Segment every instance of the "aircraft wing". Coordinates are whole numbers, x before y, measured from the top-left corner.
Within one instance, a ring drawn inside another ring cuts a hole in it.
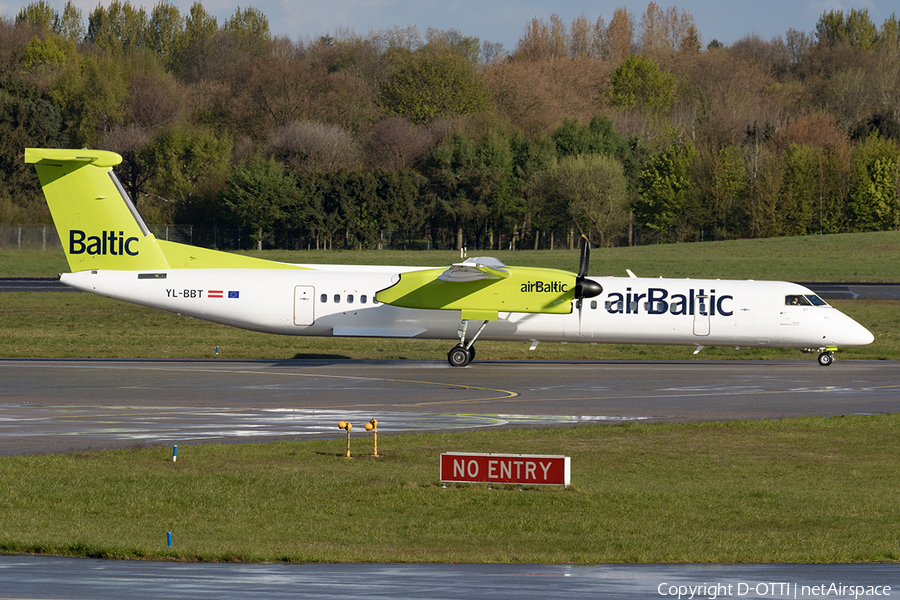
[[[565,271],[524,267],[508,267],[496,259],[470,259],[443,269],[429,269],[402,273],[395,284],[377,293],[376,300],[385,304],[409,308],[449,310],[460,310],[464,319],[496,320],[498,312],[517,312],[566,314],[571,312],[575,286],[575,275]]]

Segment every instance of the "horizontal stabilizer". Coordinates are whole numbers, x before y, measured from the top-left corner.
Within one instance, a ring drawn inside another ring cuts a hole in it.
[[[27,148],[25,152],[25,163],[33,164],[83,163],[89,163],[99,167],[112,167],[121,163],[122,157],[117,153],[99,150],[86,150]]]

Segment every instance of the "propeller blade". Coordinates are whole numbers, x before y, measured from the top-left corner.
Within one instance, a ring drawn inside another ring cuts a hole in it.
[[[582,234],[581,245],[581,254],[578,274],[576,278],[575,293],[575,297],[578,301],[578,308],[581,309],[581,300],[585,298],[592,298],[602,293],[602,286],[598,283],[592,280],[586,278],[589,269],[590,249],[590,242],[586,236]]]
[[[590,251],[590,243],[586,236],[583,234],[580,243],[580,262],[578,276],[580,278],[587,276],[589,267]]]

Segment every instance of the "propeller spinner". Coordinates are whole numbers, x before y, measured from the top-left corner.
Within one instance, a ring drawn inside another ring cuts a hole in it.
[[[575,293],[575,299],[580,300],[586,298],[592,298],[598,296],[603,290],[602,286],[595,281],[586,278],[589,269],[590,249],[590,244],[586,236],[582,235],[580,247],[581,251],[579,270],[576,278]]]

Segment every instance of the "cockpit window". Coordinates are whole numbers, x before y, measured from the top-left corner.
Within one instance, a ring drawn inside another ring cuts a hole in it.
[[[811,302],[803,295],[787,295],[785,299],[785,304],[793,306],[810,306]]]
[[[810,294],[808,295],[787,295],[785,298],[785,305],[794,306],[824,306],[828,304],[818,296],[814,294]]]
[[[823,306],[828,305],[823,299],[816,295],[812,294],[804,296],[808,299],[811,304],[815,306]]]

